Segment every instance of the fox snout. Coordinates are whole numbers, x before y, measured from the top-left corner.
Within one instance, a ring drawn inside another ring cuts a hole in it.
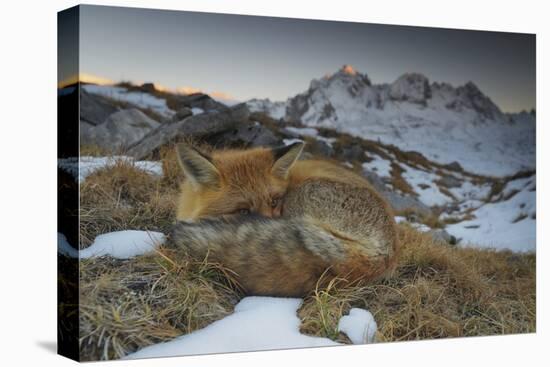
[[[282,213],[281,207],[280,206],[274,207],[270,207],[272,206],[265,205],[258,210],[258,214],[259,214],[265,217],[273,218],[277,218],[281,217]]]

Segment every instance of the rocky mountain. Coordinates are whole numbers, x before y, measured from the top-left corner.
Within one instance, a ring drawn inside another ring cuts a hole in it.
[[[272,102],[268,100],[252,100],[247,103],[251,110],[265,112],[274,118],[292,122],[299,122],[307,126],[330,128],[357,136],[397,146],[405,151],[417,151],[433,161],[444,164],[459,161],[464,169],[473,173],[497,176],[511,175],[519,171],[534,169],[535,161],[535,114],[506,114],[472,82],[456,87],[446,83],[431,83],[426,76],[416,73],[406,73],[390,84],[373,84],[367,75],[354,70],[351,66],[345,65],[336,73],[312,80],[307,90],[283,102]]]

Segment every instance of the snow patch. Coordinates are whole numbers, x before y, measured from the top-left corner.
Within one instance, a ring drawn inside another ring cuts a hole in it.
[[[75,157],[58,159],[58,166],[72,175],[77,179],[79,183],[83,182],[89,175],[100,169],[111,167],[121,162],[132,164],[135,167],[148,173],[158,176],[162,176],[163,172],[161,162],[147,161],[135,161],[133,157],[125,156],[99,157],[83,156],[79,158]]]
[[[414,190],[418,195],[418,199],[427,206],[433,206],[438,205],[440,206],[453,201],[453,199],[441,193],[435,182],[440,177],[433,173],[411,167],[407,165],[399,164],[405,170],[402,174],[403,178],[412,186]]]
[[[85,91],[89,93],[100,95],[119,101],[131,103],[139,107],[147,109],[151,109],[160,114],[166,117],[171,117],[176,113],[166,105],[166,99],[159,98],[145,92],[137,91],[130,91],[125,87],[106,85],[99,85],[87,84],[82,86]]]
[[[484,203],[477,201],[467,201],[460,206],[465,207],[477,208],[471,212],[476,218],[446,226],[448,232],[461,240],[459,245],[467,247],[473,246],[500,249],[507,249],[520,252],[536,251],[536,193],[535,189],[536,175],[526,179],[514,180],[507,184],[503,191],[504,199],[509,195],[514,195],[507,199],[496,202]],[[514,194],[517,190],[522,190]]]
[[[318,130],[313,128],[301,128],[291,127],[287,127],[284,129],[291,133],[298,136],[305,136],[312,137],[320,141],[324,142],[328,145],[332,147],[332,145],[336,140],[336,138],[329,138],[319,135]]]
[[[338,345],[338,343],[326,338],[314,337],[302,335],[299,331],[300,321],[296,313],[303,300],[290,298],[258,297],[246,297],[237,304],[233,314],[215,322],[200,330],[179,337],[171,341],[150,346],[124,357],[130,359],[220,353],[283,349],[328,346]]]
[[[377,324],[370,312],[366,310],[357,308],[352,308],[349,313],[349,315],[343,316],[339,321],[338,330],[346,334],[354,344],[362,344],[371,343],[374,341],[374,337],[377,330]]]
[[[196,107],[192,107],[194,108],[191,108],[191,111],[193,115],[196,115],[204,113],[204,110],[200,108]]]
[[[362,166],[365,171],[371,171],[376,173],[380,177],[390,177],[391,167],[391,161],[384,159],[377,155],[374,155],[372,161],[363,163]]]
[[[409,222],[405,217],[399,216],[395,216],[394,219],[397,224],[402,223],[407,223],[412,227],[418,231],[423,233],[427,232],[432,231],[432,228],[422,223],[413,222]]]
[[[92,244],[79,252],[79,258],[88,258],[104,256],[109,256],[121,259],[126,259],[151,252],[157,247],[165,241],[165,235],[158,232],[134,230],[123,230],[125,231],[111,232],[97,236]]]
[[[71,246],[68,241],[65,235],[61,233],[58,232],[58,253],[64,255],[68,257],[77,258],[78,256],[78,250]]]
[[[283,139],[283,142],[285,145],[286,146],[299,142],[303,142],[303,140],[301,139],[293,138],[291,139]]]
[[[284,129],[294,134],[299,135],[313,137],[317,137],[319,134],[317,129],[313,128],[306,128],[287,127]]]

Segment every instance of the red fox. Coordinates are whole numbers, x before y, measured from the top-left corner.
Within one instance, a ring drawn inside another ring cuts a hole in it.
[[[304,142],[280,148],[257,148],[246,150],[220,150],[206,154],[186,144],[179,144],[177,157],[186,177],[181,186],[176,223],[171,234],[172,245],[188,250],[190,255],[201,260],[205,258],[218,262],[235,272],[241,285],[247,294],[278,296],[301,296],[313,290],[323,274],[323,278],[338,277],[352,281],[378,278],[394,268],[398,248],[395,225],[391,209],[364,178],[338,165],[319,160],[298,160],[304,147]]]

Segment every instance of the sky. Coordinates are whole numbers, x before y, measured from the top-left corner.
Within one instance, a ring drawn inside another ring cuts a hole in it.
[[[512,112],[535,107],[535,36],[528,34],[457,30],[372,24],[173,11],[95,6],[80,6],[80,72],[116,81],[153,82],[171,88],[191,88],[244,101],[253,98],[269,98],[273,100],[282,100],[307,90],[311,80],[335,72],[344,64],[350,64],[358,71],[368,75],[373,83],[390,83],[406,72],[420,72],[433,81],[450,83],[456,86],[472,81],[504,111]]]

